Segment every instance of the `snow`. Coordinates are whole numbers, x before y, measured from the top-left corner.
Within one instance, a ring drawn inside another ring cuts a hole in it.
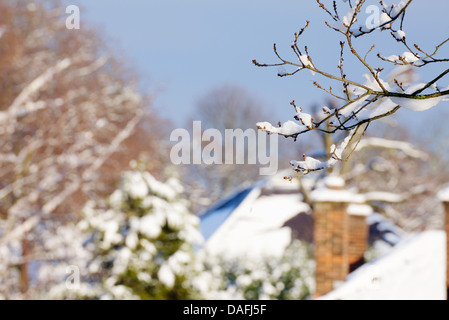
[[[292,136],[308,130],[307,126],[300,125],[292,121],[287,121],[279,128],[274,127],[270,123],[266,122],[261,122],[257,123],[257,127],[262,130],[267,132],[286,136]]]
[[[171,288],[174,286],[175,280],[175,275],[167,264],[163,264],[165,265],[162,265],[158,273],[158,277],[161,282],[168,287]]]
[[[379,101],[379,103],[375,109],[371,111],[372,110],[367,109],[363,110],[365,111],[361,116],[360,114],[360,118],[374,118],[388,113],[395,109],[397,106],[397,104],[393,102],[390,98],[384,98]]]
[[[350,215],[360,216],[364,216],[368,217],[373,213],[373,209],[370,206],[362,204],[354,204],[354,203],[348,206],[347,213]]]
[[[302,197],[299,193],[287,194],[272,194],[268,196],[261,196],[262,188],[258,187],[253,189],[243,202],[238,206],[221,226],[210,238],[204,247],[208,252],[228,257],[244,257],[259,258],[265,256],[271,256],[276,257],[282,254],[291,241],[291,232],[289,227],[282,227],[286,222],[300,213],[310,211],[310,207],[304,203]],[[296,184],[288,184],[280,178],[287,185],[291,185],[291,190],[298,190]]]
[[[183,188],[178,179],[170,178],[165,184],[157,180],[148,172],[143,172],[142,176],[144,180],[147,184],[152,193],[167,200],[172,201],[176,199],[176,195],[183,192]]]
[[[339,113],[346,117],[350,116],[359,109],[362,105],[366,103],[366,100],[364,99],[359,99],[357,100],[347,104],[345,107],[340,109]],[[363,91],[362,95],[364,93]]]
[[[322,109],[324,113],[328,115],[331,114],[331,110],[326,106],[324,107],[322,108],[324,109]]]
[[[140,173],[136,172],[130,172],[126,173],[125,178],[125,179],[129,180],[125,184],[126,188],[125,190],[131,197],[135,199],[143,198],[148,195],[149,190],[147,184]]]
[[[39,91],[44,85],[53,80],[56,75],[62,72],[67,69],[72,65],[73,61],[68,58],[66,58],[56,63],[53,67],[48,68],[46,71],[36,78],[28,85],[23,89],[13,102],[7,111],[0,112],[0,121],[8,121],[15,120],[22,106],[25,105],[32,95]],[[35,110],[29,110],[30,112]]]
[[[313,117],[309,114],[301,112],[298,112],[295,116],[295,118],[299,120],[305,126],[309,129],[312,129],[313,127]]]
[[[385,233],[384,238],[387,242],[395,244],[399,242],[401,238],[396,234],[389,232],[387,233]]]
[[[366,148],[381,148],[386,149],[401,150],[403,153],[412,158],[423,159],[427,158],[426,154],[422,151],[418,149],[411,144],[406,142],[386,139],[373,137],[369,137],[361,140],[357,146],[356,151],[360,151]]]
[[[396,5],[393,4],[392,16],[395,17],[404,9],[407,3],[405,0],[402,0],[401,2]]]
[[[139,280],[143,282],[149,283],[151,282],[152,278],[150,274],[145,272],[140,272],[137,277],[138,277]]]
[[[143,234],[152,239],[154,239],[158,237],[162,230],[163,224],[165,221],[160,219],[158,215],[154,214],[150,214],[152,215],[147,215],[141,218],[140,220],[139,231]]]
[[[169,288],[173,287],[177,278],[191,262],[191,252],[193,245],[201,243],[201,235],[197,229],[199,222],[199,218],[189,213],[185,201],[180,199],[177,193],[183,189],[178,180],[172,178],[166,183],[159,182],[148,173],[137,171],[124,172],[120,191],[115,191],[109,199],[109,206],[104,207],[91,201],[85,209],[85,219],[79,224],[82,229],[93,233],[91,237],[86,243],[86,248],[92,256],[84,261],[82,265],[90,262],[86,269],[90,272],[100,271],[105,262],[111,263],[111,275],[100,283],[92,282],[98,288],[98,292],[86,289],[85,295],[110,299],[133,298],[126,286],[120,285],[124,273],[131,270],[135,281],[149,282],[154,278]],[[159,241],[162,235],[168,228],[171,241],[175,241],[181,245],[176,252],[166,252],[162,246],[167,246],[164,242]],[[138,192],[132,187],[139,184]],[[64,290],[59,295],[67,294]],[[143,192],[139,189],[144,189],[147,194]],[[128,215],[123,212],[134,213]]]
[[[369,192],[364,194],[364,196],[367,202],[377,201],[381,202],[392,203],[400,203],[405,201],[405,197],[399,194],[387,192]]]
[[[381,214],[377,213],[374,213],[368,217],[367,222],[370,225],[377,223],[381,223],[381,222],[385,221],[385,219]]]
[[[366,80],[365,84],[364,85],[369,88],[375,91],[383,91],[379,84],[374,78],[371,74],[365,74],[363,75]],[[387,91],[391,91],[391,88],[389,84],[385,81],[379,78],[379,80]]]
[[[395,247],[388,255],[365,265],[349,276],[347,280],[342,286],[320,299],[327,300],[446,300],[446,294],[446,234],[441,231],[427,231],[402,242]]]
[[[348,30],[353,19],[355,13],[355,9],[353,7],[342,19],[334,23],[333,27],[343,33],[346,33]]]
[[[35,3],[30,3],[28,4],[27,5],[27,10],[33,12],[37,10],[37,7]]]
[[[276,175],[272,176],[271,178],[267,180],[263,187],[266,190],[275,190],[280,192],[287,193],[293,190],[300,190],[300,184],[299,179],[294,179],[287,183],[284,179],[285,175],[291,171],[286,169],[285,171],[281,171]],[[314,183],[313,179],[308,179],[302,178],[302,182],[305,187],[311,189]]]
[[[392,33],[396,40],[400,41],[405,39],[406,37],[406,35],[404,31],[400,30],[393,32]]]
[[[305,174],[311,171],[316,171],[332,167],[338,163],[338,161],[343,160],[343,153],[348,146],[352,138],[355,133],[355,130],[351,130],[349,134],[342,142],[338,147],[334,145],[331,146],[330,152],[332,156],[328,161],[322,162],[312,157],[304,156],[304,161],[299,161],[293,160],[289,163],[294,167],[294,170],[300,173]]]
[[[328,202],[345,203],[349,203],[353,201],[355,196],[352,192],[345,190],[333,190],[322,187],[315,190],[311,193],[311,197],[312,201],[317,202]]]
[[[335,175],[332,175],[325,178],[324,183],[328,188],[333,189],[343,189],[345,185],[345,181],[344,179],[340,177]]]
[[[402,55],[403,60],[408,63],[413,64],[418,63],[416,62],[421,61],[420,57],[412,53],[408,52],[404,52]]]
[[[318,170],[322,168],[326,168],[327,166],[320,161],[312,157],[308,156],[304,158],[304,161],[294,161],[296,160],[291,161],[291,165],[297,168],[302,169],[305,171],[310,170]]]
[[[443,202],[449,202],[449,183],[445,188],[439,191],[438,196],[439,200]]]
[[[388,14],[384,12],[383,12],[380,17],[380,25],[382,25],[391,21],[392,20]]]
[[[121,206],[124,200],[124,196],[123,192],[119,189],[113,192],[113,193],[109,198],[109,203],[113,209],[120,209]]]
[[[139,242],[139,240],[137,235],[138,234],[134,232],[130,232],[127,236],[125,242],[126,246],[130,248],[131,249],[135,249],[137,246]]]
[[[404,52],[403,54],[399,56],[397,55],[393,55],[386,58],[383,58],[394,63],[401,64],[409,64],[417,66],[422,66],[423,64],[422,60],[420,58],[418,54],[418,56],[410,52]],[[397,36],[396,34],[395,37]]]
[[[305,66],[303,67],[314,69],[314,67],[310,58],[307,54],[304,54],[299,57],[300,62]],[[315,75],[316,73],[314,71],[310,70],[312,75]]]
[[[427,99],[413,99],[398,97],[392,97],[391,100],[396,104],[409,110],[418,112],[421,111],[425,111],[430,109],[434,107],[444,100],[444,97],[438,97]]]
[[[343,189],[345,186],[345,181],[340,177],[335,175],[331,175],[324,179],[324,186],[319,187],[311,193],[311,200],[315,202],[356,202],[359,198],[353,193],[349,191]]]

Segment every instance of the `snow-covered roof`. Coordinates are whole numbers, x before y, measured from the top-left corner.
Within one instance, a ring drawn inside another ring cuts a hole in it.
[[[262,188],[254,188],[243,201],[222,224],[210,238],[206,244],[206,248],[209,252],[234,256],[248,255],[258,257],[267,255],[272,256],[276,256],[281,255],[290,242],[292,237],[290,228],[284,226],[285,222],[291,219],[300,213],[310,211],[310,207],[303,202],[302,196],[299,192],[290,194],[278,194],[262,195]]]
[[[338,288],[320,299],[327,300],[386,300],[390,299],[399,300],[446,300],[446,236],[444,231],[427,231],[399,243],[387,256],[366,264],[353,273],[349,275],[347,281]]]
[[[242,190],[239,190],[234,193],[228,197],[217,203],[210,208],[200,217],[201,221],[200,229],[205,240],[208,241],[211,236],[215,233],[234,211],[247,197],[253,190],[255,186]]]

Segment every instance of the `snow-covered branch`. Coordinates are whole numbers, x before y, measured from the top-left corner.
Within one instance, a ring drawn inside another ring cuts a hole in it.
[[[329,160],[325,162],[320,161],[311,157],[303,156],[304,159],[301,161],[290,161],[291,166],[293,166],[295,171],[302,174],[307,174],[311,172],[318,171],[331,168],[335,166],[338,162],[343,160],[343,152],[347,149],[351,142],[354,138],[357,130],[352,130],[349,134],[338,147],[336,145],[332,145],[330,151],[331,156]]]
[[[342,54],[337,66],[341,74],[333,74],[319,68],[309,53],[310,48],[305,45],[304,50],[300,48],[299,43],[302,35],[312,25],[308,20],[306,26],[294,35],[294,39],[291,45],[295,60],[283,58],[279,53],[275,44],[274,53],[280,62],[272,64],[263,64],[253,60],[254,65],[261,67],[293,67],[293,72],[285,71],[279,76],[288,76],[295,75],[306,69],[317,75],[338,83],[342,89],[342,94],[336,93],[332,86],[328,89],[323,87],[318,81],[314,81],[314,86],[342,102],[332,110],[324,106],[322,113],[315,119],[293,103],[296,113],[294,117],[298,122],[289,121],[283,124],[279,123],[277,127],[267,122],[261,122],[257,124],[258,128],[271,134],[277,134],[297,140],[298,136],[311,131],[318,131],[329,134],[354,130],[378,120],[395,114],[401,107],[414,111],[422,111],[430,109],[447,100],[449,96],[449,86],[440,84],[449,73],[449,69],[438,74],[431,80],[425,83],[405,83],[394,69],[386,82],[381,75],[388,65],[392,64],[416,69],[424,67],[432,63],[446,63],[449,59],[436,57],[441,47],[448,43],[449,39],[436,46],[434,53],[428,53],[416,44],[412,47],[408,44],[403,26],[403,22],[408,8],[412,5],[413,0],[404,1],[388,6],[381,0],[382,12],[379,22],[372,26],[356,26],[357,22],[367,2],[363,0],[356,1],[354,5],[350,1],[343,5],[338,5],[335,1],[332,10],[328,9],[325,4],[317,0],[320,7],[334,20],[332,24],[325,22],[331,31],[335,31],[343,38],[338,49]],[[391,36],[408,50],[399,55],[393,55],[388,57],[378,54],[379,62],[387,66],[374,68],[368,61],[368,56],[376,46],[374,44],[366,54],[358,51],[353,43],[357,38],[371,34],[374,30],[389,31]],[[358,62],[361,70],[365,70],[365,82],[356,81],[356,76],[350,77],[345,70],[344,62],[348,54]],[[296,168],[305,168],[304,173],[329,168],[329,161],[324,163],[305,156],[303,161],[293,163]],[[350,11],[346,14],[340,13],[341,6],[347,6]],[[330,159],[330,165],[334,163],[335,157]]]

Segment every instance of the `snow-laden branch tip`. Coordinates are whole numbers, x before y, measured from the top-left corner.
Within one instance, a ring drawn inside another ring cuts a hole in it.
[[[343,160],[343,153],[348,147],[351,141],[355,135],[357,130],[352,130],[346,138],[342,142],[338,147],[336,145],[332,145],[330,150],[331,158],[325,162],[323,162],[312,157],[304,156],[302,161],[296,161],[294,160],[289,163],[293,166],[295,171],[301,174],[307,174],[311,172],[328,169],[334,167],[338,162]]]
[[[300,124],[296,123],[292,121],[288,121],[283,124],[279,122],[278,127],[274,127],[271,123],[267,122],[260,122],[256,124],[258,129],[266,132],[269,134],[276,134],[296,139],[298,135],[314,129],[315,127],[314,120],[311,114],[303,112],[302,107],[296,106],[294,102],[290,103],[294,106],[296,112],[294,116],[295,120],[300,122]]]
[[[302,133],[303,133],[310,130],[309,128],[304,125],[300,125],[292,121],[288,121],[279,127],[274,127],[271,123],[267,122],[261,122],[257,123],[257,125],[258,129],[266,132],[269,134],[276,134],[281,135],[287,137],[295,137]]]
[[[406,36],[406,33],[404,31],[400,30],[396,31],[392,31],[392,34],[394,38],[398,41],[402,41],[405,40]]]
[[[380,54],[377,56],[384,61],[392,63],[398,65],[411,65],[417,67],[421,67],[425,65],[425,63],[418,54],[414,54],[410,52],[405,52],[401,55],[392,55],[388,57],[385,57]]]

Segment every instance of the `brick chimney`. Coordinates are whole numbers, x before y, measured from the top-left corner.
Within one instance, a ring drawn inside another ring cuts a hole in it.
[[[357,196],[353,204],[348,207],[349,223],[349,263],[349,271],[350,273],[354,271],[365,263],[365,259],[364,256],[368,246],[369,228],[367,222],[367,217],[371,215],[373,211],[371,207],[365,204],[365,200],[363,197]]]
[[[447,298],[449,301],[449,184],[445,189],[440,191],[438,195],[439,198],[442,202],[444,206],[445,212],[445,218],[444,223],[446,234],[446,245],[447,243],[446,250],[447,250],[446,255],[446,280]]]
[[[314,204],[314,237],[316,270],[315,275],[316,286],[315,297],[319,297],[328,293],[336,288],[344,281],[349,272],[349,229],[350,225],[347,210],[350,202],[354,200],[354,194],[344,190],[345,183],[343,179],[335,177],[326,178],[324,187],[316,189],[311,195],[311,199]]]

